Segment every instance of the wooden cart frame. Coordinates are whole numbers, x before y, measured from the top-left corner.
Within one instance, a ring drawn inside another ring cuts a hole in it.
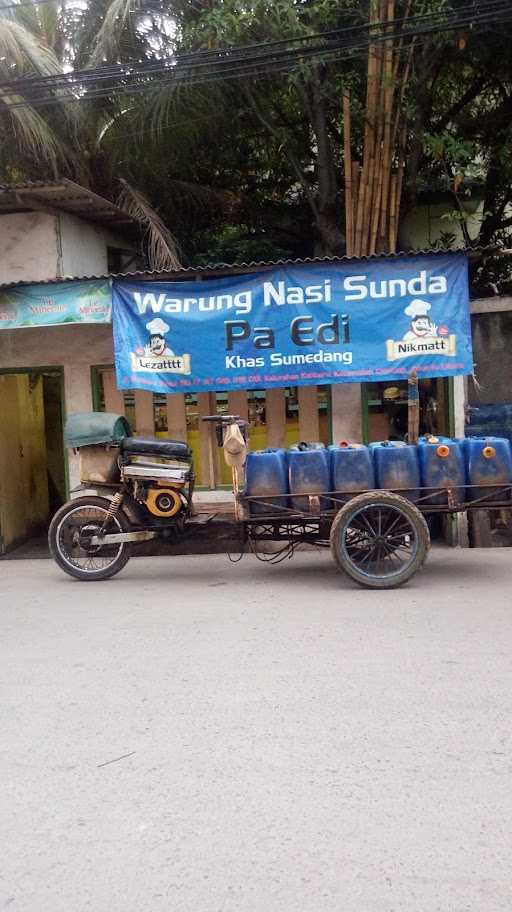
[[[449,515],[477,510],[512,510],[512,484],[485,486],[468,485],[458,488],[424,488],[386,491],[380,489],[351,492],[308,493],[275,497],[236,495],[236,518],[243,526],[245,539],[256,551],[258,543],[271,542],[286,543],[276,557],[291,556],[296,545],[307,544],[330,548],[337,566],[357,582],[369,588],[395,588],[410,579],[424,564],[430,545],[430,534],[424,515],[441,514]],[[307,503],[308,510],[297,510],[293,504],[293,498]]]

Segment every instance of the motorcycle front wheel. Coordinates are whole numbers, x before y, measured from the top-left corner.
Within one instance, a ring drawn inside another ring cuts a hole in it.
[[[75,499],[67,503],[56,513],[51,522],[48,535],[50,552],[60,568],[69,575],[81,581],[104,580],[114,576],[125,566],[131,555],[130,544],[125,542],[101,545],[92,545],[90,539],[99,532],[106,518],[110,503],[107,498],[90,496]],[[121,511],[109,521],[105,532],[111,534],[129,531],[129,522]]]

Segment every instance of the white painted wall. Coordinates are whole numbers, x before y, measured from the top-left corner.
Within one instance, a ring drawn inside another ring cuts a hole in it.
[[[25,280],[38,281],[54,278],[58,275],[58,263],[59,259],[58,242],[57,217],[43,212],[27,212],[0,215],[0,284]]]
[[[82,277],[90,275],[102,275],[108,273],[107,247],[131,248],[132,244],[118,235],[75,216],[64,213],[57,216],[42,212],[26,212],[0,215],[0,284],[21,281],[39,281],[61,277]]]
[[[64,213],[59,216],[60,249],[61,247],[60,270],[60,276],[79,277],[93,275],[102,275],[108,272],[107,253],[107,246],[114,247],[130,248],[130,243],[111,232],[99,226],[89,223],[78,217]]]
[[[56,366],[64,368],[65,406],[67,414],[80,411],[92,410],[91,365],[110,364],[114,362],[112,331],[111,325],[76,325],[71,324],[55,327],[26,328],[15,330],[0,330],[0,368],[24,368],[40,366]],[[78,484],[78,461],[69,450],[70,487]]]
[[[406,214],[400,225],[400,249],[422,250],[441,240],[442,233],[449,232],[455,236],[454,247],[461,247],[465,246],[464,238],[460,223],[457,219],[450,217],[456,206],[447,201],[436,203],[419,205]],[[467,209],[466,225],[469,235],[472,240],[478,236],[483,214],[483,202],[473,202]]]

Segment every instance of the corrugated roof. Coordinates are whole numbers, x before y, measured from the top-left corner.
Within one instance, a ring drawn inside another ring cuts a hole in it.
[[[64,178],[57,181],[31,181],[13,184],[0,184],[0,214],[39,210],[66,212],[99,224],[104,227],[117,229],[132,234],[140,232],[140,223],[112,202],[73,181]]]
[[[72,281],[102,280],[115,279],[158,281],[181,280],[185,281],[191,277],[204,275],[213,277],[231,274],[270,270],[279,267],[302,265],[316,265],[324,263],[333,263],[358,262],[379,259],[399,258],[415,256],[432,256],[462,253],[474,254],[484,252],[484,248],[452,249],[443,248],[434,250],[428,249],[398,252],[393,254],[375,254],[359,257],[340,256],[287,259],[279,259],[271,261],[254,261],[238,263],[221,263],[182,267],[177,270],[141,270],[129,272],[94,275],[63,277],[41,281],[30,281],[26,280],[1,284],[0,288],[16,287],[30,285],[49,285]]]

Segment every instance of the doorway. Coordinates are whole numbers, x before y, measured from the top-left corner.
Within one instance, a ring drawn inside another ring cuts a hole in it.
[[[407,380],[390,383],[380,382],[363,384],[363,435],[366,443],[387,440],[406,440],[408,428],[408,384]],[[453,436],[452,381],[448,378],[427,378],[419,380],[420,419],[420,435],[427,434],[446,436]]]
[[[46,530],[51,517],[67,498],[66,462],[63,435],[64,409],[62,368],[33,368],[6,370],[0,371],[0,553],[4,553]]]
[[[408,432],[408,381],[404,381],[367,383],[363,385],[363,431],[365,443],[380,441],[406,441]],[[420,435],[429,435],[454,437],[453,396],[453,380],[449,378],[425,378],[419,380],[419,396],[420,412],[419,431]],[[453,534],[453,518],[434,513],[425,515],[432,540],[443,540],[448,541]]]

